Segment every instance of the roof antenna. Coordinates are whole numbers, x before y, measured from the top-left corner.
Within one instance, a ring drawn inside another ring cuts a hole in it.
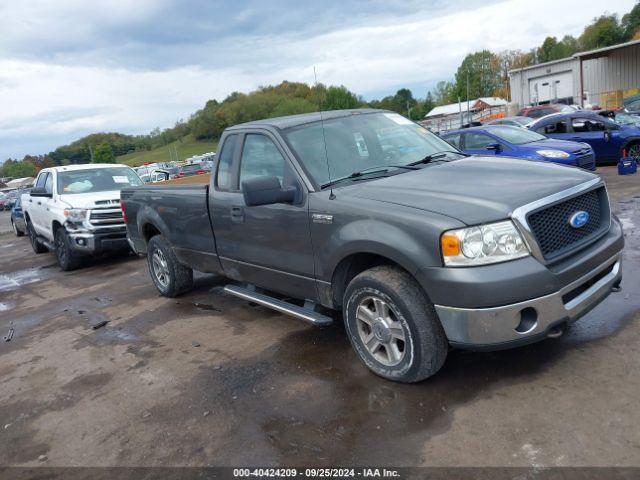
[[[317,78],[316,69],[314,65],[313,67],[314,75],[316,91],[318,95],[319,111],[321,123],[322,130],[323,142],[325,152],[325,156],[328,174],[329,182],[331,182],[331,176],[328,155],[326,139],[324,126],[322,104],[322,98],[320,97]],[[336,198],[334,194],[332,186],[331,185],[329,199],[332,200]]]

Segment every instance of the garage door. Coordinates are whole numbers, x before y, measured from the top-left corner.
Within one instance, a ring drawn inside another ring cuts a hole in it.
[[[573,96],[573,76],[571,71],[548,75],[529,80],[530,99],[533,104],[537,103],[550,102],[559,99],[566,99]]]

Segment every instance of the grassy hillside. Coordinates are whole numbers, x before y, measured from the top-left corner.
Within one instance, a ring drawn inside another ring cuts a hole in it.
[[[200,142],[194,140],[188,136],[179,141],[173,142],[171,144],[147,151],[140,151],[118,156],[116,161],[131,166],[139,166],[147,163],[162,162],[166,162],[171,160],[170,148],[177,150],[178,160],[183,160],[194,155],[210,152],[215,152],[217,148],[217,142]],[[176,159],[174,154],[173,159]]]

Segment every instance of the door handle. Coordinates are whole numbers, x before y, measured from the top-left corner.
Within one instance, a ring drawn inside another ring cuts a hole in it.
[[[242,222],[244,218],[244,214],[243,207],[238,206],[235,206],[231,207],[231,219],[233,222],[238,223]]]

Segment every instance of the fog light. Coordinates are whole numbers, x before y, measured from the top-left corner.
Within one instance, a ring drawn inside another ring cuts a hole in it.
[[[537,323],[537,312],[533,307],[528,307],[521,310],[520,315],[520,324],[514,329],[519,333],[523,334],[532,331],[536,327]]]
[[[86,240],[82,238],[78,238],[80,239],[77,239],[77,243],[81,246],[85,246],[86,244]]]

